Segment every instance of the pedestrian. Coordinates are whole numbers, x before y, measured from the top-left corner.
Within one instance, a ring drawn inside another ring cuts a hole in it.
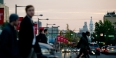
[[[76,57],[78,58],[83,54],[84,54],[83,57],[88,57],[89,58],[88,51],[87,50],[89,46],[88,41],[86,36],[86,32],[85,34],[83,31],[82,36],[77,46],[79,49],[80,47],[80,52],[78,56]]]
[[[47,36],[48,31],[46,28],[44,31],[45,36],[46,34]]]
[[[36,58],[36,55],[34,51],[34,47],[36,38],[34,32],[34,26],[32,18],[34,15],[34,10],[35,10],[33,5],[27,5],[25,9],[26,15],[23,19],[20,25],[19,36],[19,43],[20,49],[20,53],[22,57],[23,58]],[[38,46],[39,46],[39,45],[38,44]]]
[[[16,58],[20,57],[19,52],[19,50],[17,38],[17,33],[15,32],[17,32],[15,28],[18,24],[18,20],[19,16],[16,14],[11,14],[9,18],[9,23],[4,27],[2,32],[1,35],[0,40],[1,38],[0,43],[0,58]]]
[[[39,42],[47,44],[47,38],[45,34],[47,33],[44,33],[44,28],[42,26],[39,31],[39,35],[36,37],[36,41]]]
[[[87,31],[86,34],[89,44],[91,41],[90,34],[91,33]]]

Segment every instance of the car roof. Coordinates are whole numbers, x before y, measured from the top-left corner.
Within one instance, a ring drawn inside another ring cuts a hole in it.
[[[39,43],[39,44],[41,48],[53,49],[53,47],[51,45],[43,43]]]

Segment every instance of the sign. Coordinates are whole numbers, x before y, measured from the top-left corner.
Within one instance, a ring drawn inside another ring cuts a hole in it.
[[[34,34],[37,34],[37,31],[38,27],[37,29],[38,23],[36,22],[34,22]]]
[[[61,40],[61,36],[57,36],[57,41],[60,42]]]
[[[20,24],[23,19],[23,17],[19,17],[18,22],[17,30],[21,29],[20,28]]]
[[[4,8],[0,8],[0,25],[4,23]]]

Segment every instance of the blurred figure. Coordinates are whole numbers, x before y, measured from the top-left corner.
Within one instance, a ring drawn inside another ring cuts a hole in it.
[[[44,31],[45,36],[46,34],[47,36],[48,31],[46,28]]]
[[[83,54],[84,54],[83,57],[87,58],[85,57],[89,58],[88,51],[87,51],[89,46],[88,41],[86,36],[86,32],[85,34],[83,31],[82,36],[77,46],[77,48],[80,48],[80,52],[78,56],[76,57],[78,58]]]
[[[19,19],[18,15],[14,14],[11,14],[9,18],[9,24],[6,26],[4,28],[1,34],[1,38],[0,39],[1,39],[0,44],[0,58],[16,58],[20,57],[19,54],[19,48],[18,50],[19,46],[18,48],[17,34],[16,32],[17,32],[15,28],[16,25],[17,27],[18,23],[18,17]]]
[[[35,44],[35,39],[36,41],[35,37],[36,38],[34,33],[34,29],[32,17],[34,16],[34,10],[35,10],[33,6],[34,5],[27,5],[25,9],[26,13],[26,15],[22,21],[20,25],[19,36],[19,43],[20,49],[20,53],[22,57],[23,58],[35,58],[36,56],[36,54],[34,54],[34,47],[33,47]],[[38,46],[39,46],[39,45],[38,44]]]
[[[42,26],[39,31],[39,35],[36,37],[36,41],[39,42],[47,44],[47,38],[44,32],[44,28]]]
[[[86,34],[89,44],[91,41],[90,34],[91,33],[87,31]]]

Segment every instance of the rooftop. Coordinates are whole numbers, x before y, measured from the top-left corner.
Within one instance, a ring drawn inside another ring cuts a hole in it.
[[[107,14],[103,16],[106,17],[116,17],[115,11],[111,12],[107,12]]]

